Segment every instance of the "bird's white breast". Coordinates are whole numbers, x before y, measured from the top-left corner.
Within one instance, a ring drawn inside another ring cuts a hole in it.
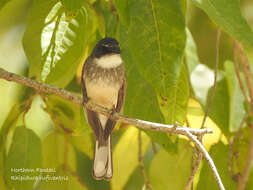
[[[111,109],[117,105],[118,93],[120,88],[119,84],[115,83],[116,84],[111,84],[104,80],[101,79],[95,82],[91,81],[87,81],[86,84],[87,95],[91,100],[93,102],[96,104],[100,105],[109,109]],[[108,118],[103,115],[99,114],[100,121],[104,129],[106,122]]]
[[[123,61],[122,60],[120,54],[111,54],[109,55],[105,55],[99,58],[97,58],[95,59],[95,63],[102,68],[115,68],[121,64],[122,64]]]

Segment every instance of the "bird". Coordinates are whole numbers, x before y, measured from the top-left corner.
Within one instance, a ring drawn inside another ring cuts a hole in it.
[[[81,79],[82,83],[83,101],[85,104],[89,101],[106,108],[114,112],[121,112],[124,103],[126,92],[126,75],[124,63],[121,57],[121,51],[119,43],[116,39],[110,37],[106,37],[97,42],[90,56],[86,60],[83,67]],[[95,147],[93,165],[93,175],[94,179],[99,180],[103,179],[105,180],[109,180],[113,177],[111,134],[116,122],[106,116],[85,108],[86,116],[88,123],[93,130],[96,142]]]

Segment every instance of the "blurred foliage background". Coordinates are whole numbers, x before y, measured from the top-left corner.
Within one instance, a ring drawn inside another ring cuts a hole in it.
[[[196,6],[200,1],[180,1],[181,5],[174,0],[157,2],[157,9],[162,8],[157,14],[158,19],[170,24],[161,24],[161,46],[164,52],[170,52],[168,56],[161,57],[163,64],[143,64],[149,60],[159,62],[156,45],[152,35],[156,35],[151,22],[150,13],[145,11],[149,8],[145,0],[136,2],[130,1],[108,1],[98,0],[74,1],[63,0],[59,1],[25,0],[0,0],[0,67],[12,72],[61,87],[77,93],[81,93],[80,78],[82,65],[97,41],[106,35],[118,38],[123,51],[123,57],[126,62],[128,81],[127,97],[124,113],[133,117],[165,123],[173,123],[177,121],[182,124],[195,128],[200,128],[203,117],[204,110],[213,80],[213,70],[215,66],[217,25],[214,18],[210,19],[204,11]],[[140,189],[145,187],[138,160],[138,129],[131,127],[125,127],[119,124],[113,133],[113,154],[114,176],[111,182],[94,180],[91,175],[94,143],[92,132],[86,122],[82,108],[53,95],[38,95],[34,90],[0,79],[0,124],[1,128],[0,189],[121,189]],[[213,158],[226,188],[236,190],[236,183],[229,174],[227,166],[230,139],[238,129],[241,119],[248,110],[236,81],[233,65],[233,46],[230,34],[222,32],[220,47],[218,83],[214,100],[205,126],[214,130],[213,134],[204,136],[204,144]],[[142,148],[144,166],[149,180],[154,189],[183,189],[190,174],[195,149],[182,137],[142,131]],[[11,175],[53,175],[49,172],[17,173],[11,172],[11,168],[56,168],[55,176],[69,176],[67,181],[17,181],[9,179]],[[219,189],[205,161],[194,180],[194,189]],[[236,150],[239,155],[238,159],[233,160],[233,170],[235,174],[243,170],[249,142],[248,128],[244,127],[242,140],[236,144]],[[253,27],[253,4],[251,0],[240,0],[241,12],[251,28]],[[60,34],[56,34],[54,43],[50,41],[54,27],[59,27]],[[246,189],[253,189],[253,168]],[[158,65],[164,73],[164,78],[156,75]],[[67,40],[61,40],[61,31],[67,31]],[[252,67],[252,46],[247,48]],[[188,28],[187,34],[184,33],[185,23]],[[171,6],[169,11],[160,7]],[[231,1],[221,0],[227,4]],[[135,4],[133,9],[131,3]],[[253,42],[249,39],[249,44]]]

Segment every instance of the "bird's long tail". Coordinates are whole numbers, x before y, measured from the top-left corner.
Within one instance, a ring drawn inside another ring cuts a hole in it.
[[[101,144],[97,139],[96,141],[95,154],[94,158],[93,171],[93,175],[95,179],[100,180],[98,179],[103,179],[110,180],[112,177],[113,172],[112,167],[112,161],[111,142],[111,136],[109,136],[105,143]]]

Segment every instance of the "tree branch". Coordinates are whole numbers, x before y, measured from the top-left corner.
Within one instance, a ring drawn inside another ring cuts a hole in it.
[[[195,145],[198,149],[203,155],[207,161],[213,173],[215,179],[220,189],[221,190],[225,190],[225,187],[224,187],[222,182],[215,165],[212,159],[209,154],[205,149],[204,147],[199,140],[188,131],[186,131],[186,135]]]
[[[113,119],[126,124],[133,125],[141,129],[148,130],[165,132],[170,133],[182,134],[183,135],[188,131],[195,135],[201,135],[209,133],[213,133],[211,129],[194,129],[183,127],[176,127],[173,125],[169,125],[151,122],[127,117],[115,112],[116,113],[113,113],[109,110],[105,108],[95,104],[91,102],[89,102],[83,106],[87,107],[86,108],[96,112],[107,116]],[[9,81],[13,81],[23,85],[29,87],[33,88],[39,92],[42,92],[50,94],[54,94],[72,102],[79,105],[83,105],[83,101],[81,96],[77,94],[67,91],[61,88],[56,87],[36,81],[7,71],[1,68],[0,69],[0,78],[2,78]]]
[[[195,144],[198,149],[204,156],[208,162],[211,168],[215,178],[221,190],[225,190],[225,189],[221,181],[220,177],[214,164],[211,158],[208,153],[198,139],[192,135],[201,136],[208,133],[212,133],[212,129],[195,129],[177,126],[178,125],[169,125],[158,123],[151,122],[128,117],[112,111],[105,108],[95,104],[89,101],[88,103],[84,104],[80,95],[72,93],[61,88],[59,88],[46,84],[24,77],[7,71],[1,68],[0,69],[0,78],[2,78],[9,81],[13,81],[18,83],[35,89],[40,93],[45,93],[54,94],[72,102],[86,107],[86,108],[96,112],[107,116],[112,119],[126,124],[133,125],[140,129],[156,131],[164,132],[169,133],[180,134],[186,136]]]

